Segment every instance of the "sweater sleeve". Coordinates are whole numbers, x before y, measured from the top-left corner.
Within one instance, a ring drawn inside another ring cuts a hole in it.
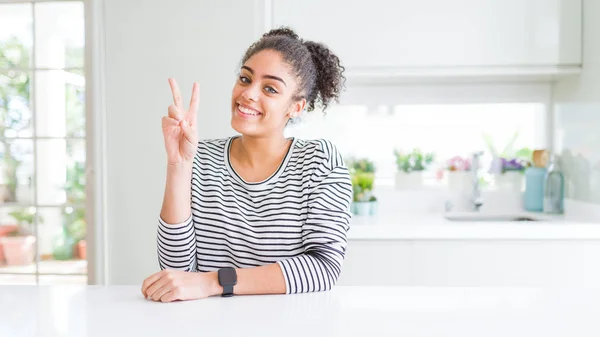
[[[339,159],[338,165],[333,167],[318,184],[308,200],[309,209],[307,219],[302,228],[304,254],[295,257],[279,261],[286,284],[286,294],[330,290],[335,284],[341,272],[347,244],[347,234],[351,217],[350,206],[352,195],[352,186],[348,170]]]
[[[191,214],[188,219],[181,223],[175,224],[168,224],[159,217],[157,236],[157,245],[158,261],[160,269],[172,269],[188,271],[196,271],[196,259],[195,232]]]

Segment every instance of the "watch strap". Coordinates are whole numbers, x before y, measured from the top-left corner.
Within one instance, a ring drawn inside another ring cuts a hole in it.
[[[223,290],[222,297],[229,297],[233,296],[234,292],[233,291],[233,285],[223,285]]]
[[[227,268],[222,268],[218,270],[218,281],[221,287],[223,288],[222,297],[230,297],[234,295],[234,287],[237,283],[237,277],[236,270],[231,267],[225,267]]]

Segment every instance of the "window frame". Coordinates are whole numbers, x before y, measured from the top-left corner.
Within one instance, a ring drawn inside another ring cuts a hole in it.
[[[36,102],[36,75],[38,71],[57,70],[74,70],[81,71],[86,82],[85,89],[84,115],[85,119],[85,136],[81,137],[66,136],[62,137],[50,136],[38,136],[35,129],[37,107],[34,103],[31,110],[33,125],[33,132],[31,137],[6,137],[11,140],[31,140],[33,144],[33,200],[27,204],[17,202],[7,204],[3,203],[1,207],[12,207],[27,206],[35,208],[33,227],[33,234],[36,238],[35,247],[35,272],[20,273],[14,272],[6,272],[0,269],[0,275],[19,276],[35,276],[35,283],[40,285],[40,277],[49,276],[87,276],[87,284],[97,284],[99,277],[103,276],[103,272],[97,273],[95,261],[96,257],[94,253],[96,240],[93,207],[96,201],[92,192],[93,185],[91,173],[95,162],[92,151],[96,143],[93,139],[95,127],[91,126],[96,102],[91,100],[92,96],[89,90],[93,88],[90,74],[94,69],[91,63],[93,56],[88,46],[96,27],[91,27],[90,22],[99,23],[97,16],[90,17],[92,13],[91,9],[95,7],[101,8],[101,4],[96,0],[0,0],[0,5],[15,4],[31,4],[31,17],[32,22],[31,31],[32,44],[30,56],[32,60],[31,67],[25,68],[6,68],[2,70],[12,70],[20,72],[27,72],[31,74],[30,97],[30,102]],[[83,207],[86,211],[85,219],[87,226],[86,238],[87,250],[87,273],[64,273],[40,272],[40,256],[39,252],[40,242],[38,229],[40,209],[62,207]],[[36,3],[57,3],[76,2],[82,4],[84,20],[84,63],[82,67],[36,67]],[[38,154],[37,144],[39,140],[48,140],[83,141],[85,145],[86,160],[85,165],[86,184],[85,188],[86,198],[84,204],[71,204],[67,202],[60,204],[38,204],[38,172],[37,168]]]

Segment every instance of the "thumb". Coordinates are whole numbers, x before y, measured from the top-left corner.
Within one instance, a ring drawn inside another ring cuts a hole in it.
[[[187,141],[193,145],[197,144],[197,138],[196,131],[190,126],[188,121],[184,119],[180,123],[180,125],[183,131],[184,135]]]

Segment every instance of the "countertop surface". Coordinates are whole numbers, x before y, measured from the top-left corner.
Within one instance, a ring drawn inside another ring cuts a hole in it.
[[[570,220],[560,216],[550,216],[542,214],[523,212],[509,214],[516,218],[530,218],[536,221],[514,221],[502,220],[507,214],[483,214],[483,215],[463,213],[433,214],[416,214],[407,213],[391,215],[361,216],[353,215],[348,236],[349,240],[476,240],[600,240],[600,223]]]
[[[328,292],[287,295],[238,296],[230,298],[213,297],[202,300],[167,303],[158,303],[144,299],[138,286],[0,286],[0,335],[14,337],[101,336],[264,336],[412,336],[511,337],[600,336],[600,326],[597,322],[600,315],[600,289],[518,288],[493,288],[377,287],[337,287]]]

